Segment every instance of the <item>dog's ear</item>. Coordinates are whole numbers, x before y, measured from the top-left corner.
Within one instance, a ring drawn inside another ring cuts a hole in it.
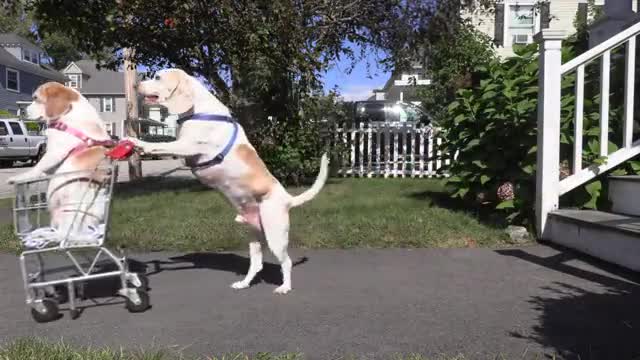
[[[77,93],[61,84],[53,82],[44,84],[39,90],[45,109],[45,114],[48,119],[55,119],[71,111],[72,103],[77,101],[80,97]]]
[[[194,98],[193,90],[189,75],[182,71],[170,71],[165,77],[166,81],[168,81],[168,86],[171,90],[171,95],[167,102],[167,106],[172,113],[182,113],[188,111],[193,105],[193,96]]]

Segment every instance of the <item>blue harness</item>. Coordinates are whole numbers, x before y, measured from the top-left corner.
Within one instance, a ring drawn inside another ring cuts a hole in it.
[[[203,162],[197,164],[192,167],[192,170],[199,170],[220,164],[229,153],[231,150],[237,139],[239,127],[237,122],[231,116],[213,114],[201,113],[195,113],[188,117],[178,120],[177,122],[180,126],[185,122],[191,120],[225,122],[233,125],[233,131],[231,137],[221,152],[216,155],[213,159]]]

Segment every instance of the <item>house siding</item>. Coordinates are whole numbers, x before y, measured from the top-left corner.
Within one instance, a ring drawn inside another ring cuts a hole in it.
[[[125,96],[121,95],[91,95],[85,94],[84,96],[88,99],[91,105],[98,111],[101,118],[105,124],[109,124],[116,123],[116,133],[115,135],[122,136],[122,130],[124,127],[124,121],[126,118],[126,109],[127,109]],[[101,108],[100,102],[103,97],[114,97],[115,112],[100,112]]]
[[[568,36],[576,31],[574,24],[578,10],[578,0],[550,0],[550,16],[551,14],[550,28],[565,30]],[[476,29],[492,38],[495,38],[495,19],[493,14],[489,14],[478,12],[471,14],[461,14],[466,18],[471,18],[473,24],[475,25]],[[511,37],[505,32],[505,46],[500,46],[496,49],[496,53],[502,57],[508,57],[514,55],[513,49],[510,43]],[[505,0],[505,9],[508,9],[508,6],[518,4],[526,5],[535,3],[532,1],[525,1]],[[538,14],[535,21],[536,25],[536,32],[539,31],[540,19]],[[505,11],[506,16],[508,16],[508,11]]]
[[[50,80],[33,74],[27,73],[23,71],[19,71],[20,93],[13,92],[6,89],[6,66],[0,64],[0,109],[6,109],[13,113],[17,112],[17,101],[31,101],[33,93],[38,86]]]

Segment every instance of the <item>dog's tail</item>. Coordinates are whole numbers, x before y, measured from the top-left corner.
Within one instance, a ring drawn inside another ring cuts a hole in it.
[[[296,196],[291,197],[289,205],[293,208],[301,205],[313,199],[321,190],[325,184],[328,177],[329,169],[328,171],[329,161],[328,155],[325,153],[322,155],[320,169],[316,179],[311,187],[303,193]]]

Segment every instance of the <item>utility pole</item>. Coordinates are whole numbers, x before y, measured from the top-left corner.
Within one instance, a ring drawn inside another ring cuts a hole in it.
[[[124,51],[124,65],[125,93],[127,105],[127,118],[125,122],[127,136],[137,138],[139,134],[134,123],[139,120],[138,98],[135,85],[137,81],[137,73],[135,65],[131,60],[133,54],[133,50],[127,47]],[[129,171],[129,180],[138,180],[142,178],[142,168],[140,156],[134,152],[132,156],[128,159]]]

